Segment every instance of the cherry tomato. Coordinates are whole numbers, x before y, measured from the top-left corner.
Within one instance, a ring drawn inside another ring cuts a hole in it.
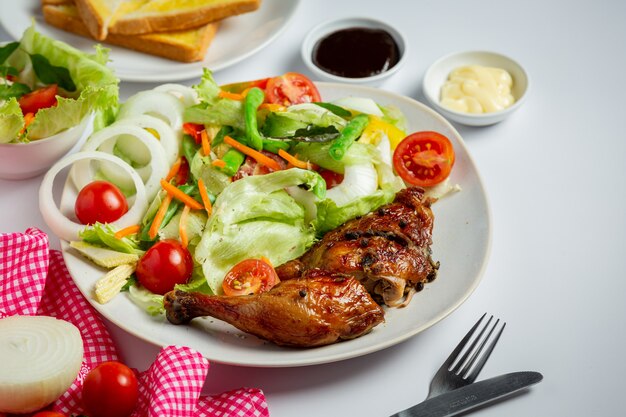
[[[200,124],[190,123],[184,123],[183,126],[183,132],[191,136],[197,144],[201,144],[201,133],[205,128],[205,126]]]
[[[320,94],[313,82],[308,78],[302,74],[290,72],[278,77],[271,78],[268,82],[266,88],[266,101],[270,103],[275,103],[289,106],[287,105],[311,102],[317,102],[321,101]]]
[[[278,283],[279,279],[273,267],[266,262],[258,259],[247,259],[235,265],[225,276],[222,287],[225,295],[234,296],[246,295],[259,293],[267,291]]]
[[[82,401],[86,414],[90,417],[127,417],[132,413],[136,405],[138,398],[138,383],[134,372],[124,364],[114,361],[102,363],[88,373],[83,383],[82,394]]]
[[[394,168],[403,180],[409,184],[426,187],[435,185],[445,180],[449,175],[455,160],[455,156],[453,146],[447,137],[436,132],[428,131],[414,133],[406,137],[399,143],[394,152],[393,159]]]
[[[142,256],[137,265],[136,274],[138,280],[145,288],[154,293],[162,295],[173,289],[176,284],[183,284],[187,282],[191,276],[193,271],[193,261],[190,252],[185,248],[176,240],[169,239],[160,241],[154,245]]]
[[[342,183],[345,175],[338,173],[333,171],[321,168],[318,172],[326,182],[326,189],[330,189]]]
[[[66,417],[65,415],[59,412],[49,411],[41,411],[31,416],[34,417]]]
[[[95,181],[86,185],[78,194],[75,204],[75,213],[79,221],[83,224],[93,224],[97,222],[108,223],[115,221],[122,217],[128,210],[128,205],[125,197],[118,187],[113,184],[106,181]]]
[[[56,96],[58,92],[58,88],[56,84],[52,84],[50,85],[36,90],[26,94],[20,98],[18,101],[23,114],[30,113],[35,113],[40,109],[54,106],[57,102]]]

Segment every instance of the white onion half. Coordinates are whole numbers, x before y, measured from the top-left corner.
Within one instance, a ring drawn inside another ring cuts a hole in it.
[[[345,166],[344,178],[342,183],[327,191],[326,197],[334,201],[338,207],[343,206],[358,198],[372,194],[378,189],[378,177],[375,167],[370,163],[349,165]]]
[[[63,169],[79,161],[99,160],[114,163],[124,172],[132,178],[136,191],[134,201],[131,208],[120,219],[110,224],[120,229],[133,225],[139,224],[148,206],[145,187],[141,178],[134,169],[118,157],[103,152],[91,151],[83,151],[65,157],[52,166],[43,178],[39,191],[39,208],[45,222],[56,235],[67,241],[79,240],[79,232],[84,229],[85,225],[73,221],[61,212],[54,201],[53,190],[54,179]]]
[[[158,139],[165,152],[169,166],[171,166],[175,162],[179,155],[180,151],[180,143],[173,129],[165,122],[158,118],[148,115],[140,115],[119,120],[113,125],[132,125],[147,129],[155,130],[159,137]]]
[[[179,99],[170,94],[160,91],[149,90],[140,92],[130,97],[121,107],[117,120],[123,119],[144,114],[147,114],[167,122],[176,134],[182,134],[183,114],[185,106]]]
[[[169,166],[165,152],[159,141],[152,134],[138,126],[114,123],[110,126],[97,132],[89,138],[83,147],[83,151],[101,151],[112,154],[117,139],[124,143],[121,150],[125,156],[133,161],[143,165],[147,168],[141,171],[137,170],[145,184],[147,198],[151,200],[161,188],[159,181],[167,175]],[[124,190],[129,190],[132,184],[126,175],[121,175],[118,169],[108,164],[101,164],[100,168],[106,178]],[[82,162],[72,170],[72,180],[79,190],[93,180],[87,168],[88,162]],[[150,158],[146,159],[146,147]],[[121,145],[118,141],[117,146]]]
[[[11,413],[26,413],[41,409],[59,398],[71,385],[79,373],[83,358],[83,342],[79,331],[72,323],[45,316],[13,316],[0,319],[0,412]]]
[[[154,91],[164,92],[172,95],[179,99],[183,103],[185,107],[189,107],[194,105],[199,102],[198,98],[197,93],[193,88],[179,84],[164,84],[153,88]]]

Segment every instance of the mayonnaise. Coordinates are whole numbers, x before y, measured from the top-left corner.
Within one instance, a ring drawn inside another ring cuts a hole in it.
[[[511,106],[515,100],[511,93],[512,77],[507,71],[499,68],[472,65],[458,68],[451,72],[448,79],[442,88],[440,101],[441,105],[451,110],[468,113],[486,113],[499,111]]]

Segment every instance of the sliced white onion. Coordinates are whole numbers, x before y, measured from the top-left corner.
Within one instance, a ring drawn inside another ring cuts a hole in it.
[[[337,100],[332,103],[342,107],[362,113],[369,114],[380,117],[385,116],[375,101],[369,98],[355,97],[346,97]]]
[[[71,385],[77,376],[83,360],[83,342],[79,331],[72,323],[45,316],[14,316],[0,319],[0,356],[2,365],[0,367],[0,413],[28,413],[45,407],[60,397]]]
[[[151,129],[156,131],[159,137],[158,139],[165,152],[168,163],[170,166],[175,162],[179,155],[180,151],[180,143],[171,127],[165,122],[155,117],[145,114],[147,115],[142,115],[130,117],[118,121],[113,125],[132,125],[147,129]]]
[[[147,198],[151,200],[160,189],[160,180],[166,176],[170,168],[163,148],[154,136],[140,127],[136,126],[115,123],[110,126],[97,132],[89,138],[83,147],[83,151],[93,151],[100,150],[112,154],[114,140],[118,140],[117,145],[125,156],[134,161],[145,164],[147,169],[141,171],[137,170],[145,184]],[[116,167],[109,164],[101,164],[100,169],[109,180],[124,190],[128,190],[132,185],[127,176],[122,175]],[[72,179],[77,188],[81,189],[92,180],[92,175],[85,175],[88,171],[87,167],[89,161],[77,165],[72,171]],[[150,158],[146,158],[146,147]],[[108,146],[104,146],[108,142]]]
[[[179,84],[164,84],[153,88],[154,91],[164,92],[172,95],[179,99],[183,103],[185,107],[189,107],[194,105],[199,102],[198,98],[197,93],[193,88]]]
[[[172,95],[161,91],[148,90],[140,92],[130,97],[121,107],[116,120],[119,120],[138,115],[147,114],[158,118],[168,123],[176,134],[182,134],[183,114],[185,106],[181,101]]]
[[[79,161],[99,160],[114,163],[124,172],[132,178],[136,192],[132,207],[119,219],[111,224],[119,229],[133,225],[139,224],[148,206],[145,187],[140,177],[131,166],[118,157],[103,152],[91,151],[83,151],[65,157],[52,166],[43,178],[39,191],[39,208],[45,222],[56,235],[67,241],[79,240],[79,232],[84,229],[85,225],[77,223],[61,212],[54,201],[53,190],[54,179],[63,169]]]
[[[372,194],[378,189],[378,177],[375,167],[370,163],[360,164],[348,165],[345,167],[344,178],[341,184],[327,191],[326,197],[334,201],[339,207],[347,204],[358,198]]]

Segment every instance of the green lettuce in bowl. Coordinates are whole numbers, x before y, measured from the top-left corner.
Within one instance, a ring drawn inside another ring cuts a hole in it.
[[[23,178],[43,172],[71,148],[91,126],[89,118],[94,115],[94,130],[105,126],[113,120],[118,107],[118,80],[114,73],[106,64],[108,60],[108,50],[96,45],[93,54],[88,54],[59,41],[39,34],[32,25],[24,33],[21,40],[0,46],[0,178]],[[55,86],[56,96],[54,105],[38,109],[33,112],[25,111],[27,101],[51,86]],[[32,161],[33,150],[28,146],[40,142],[52,143],[58,140],[65,143],[50,145],[38,144],[36,153],[45,153]],[[29,163],[29,167],[21,166]]]

